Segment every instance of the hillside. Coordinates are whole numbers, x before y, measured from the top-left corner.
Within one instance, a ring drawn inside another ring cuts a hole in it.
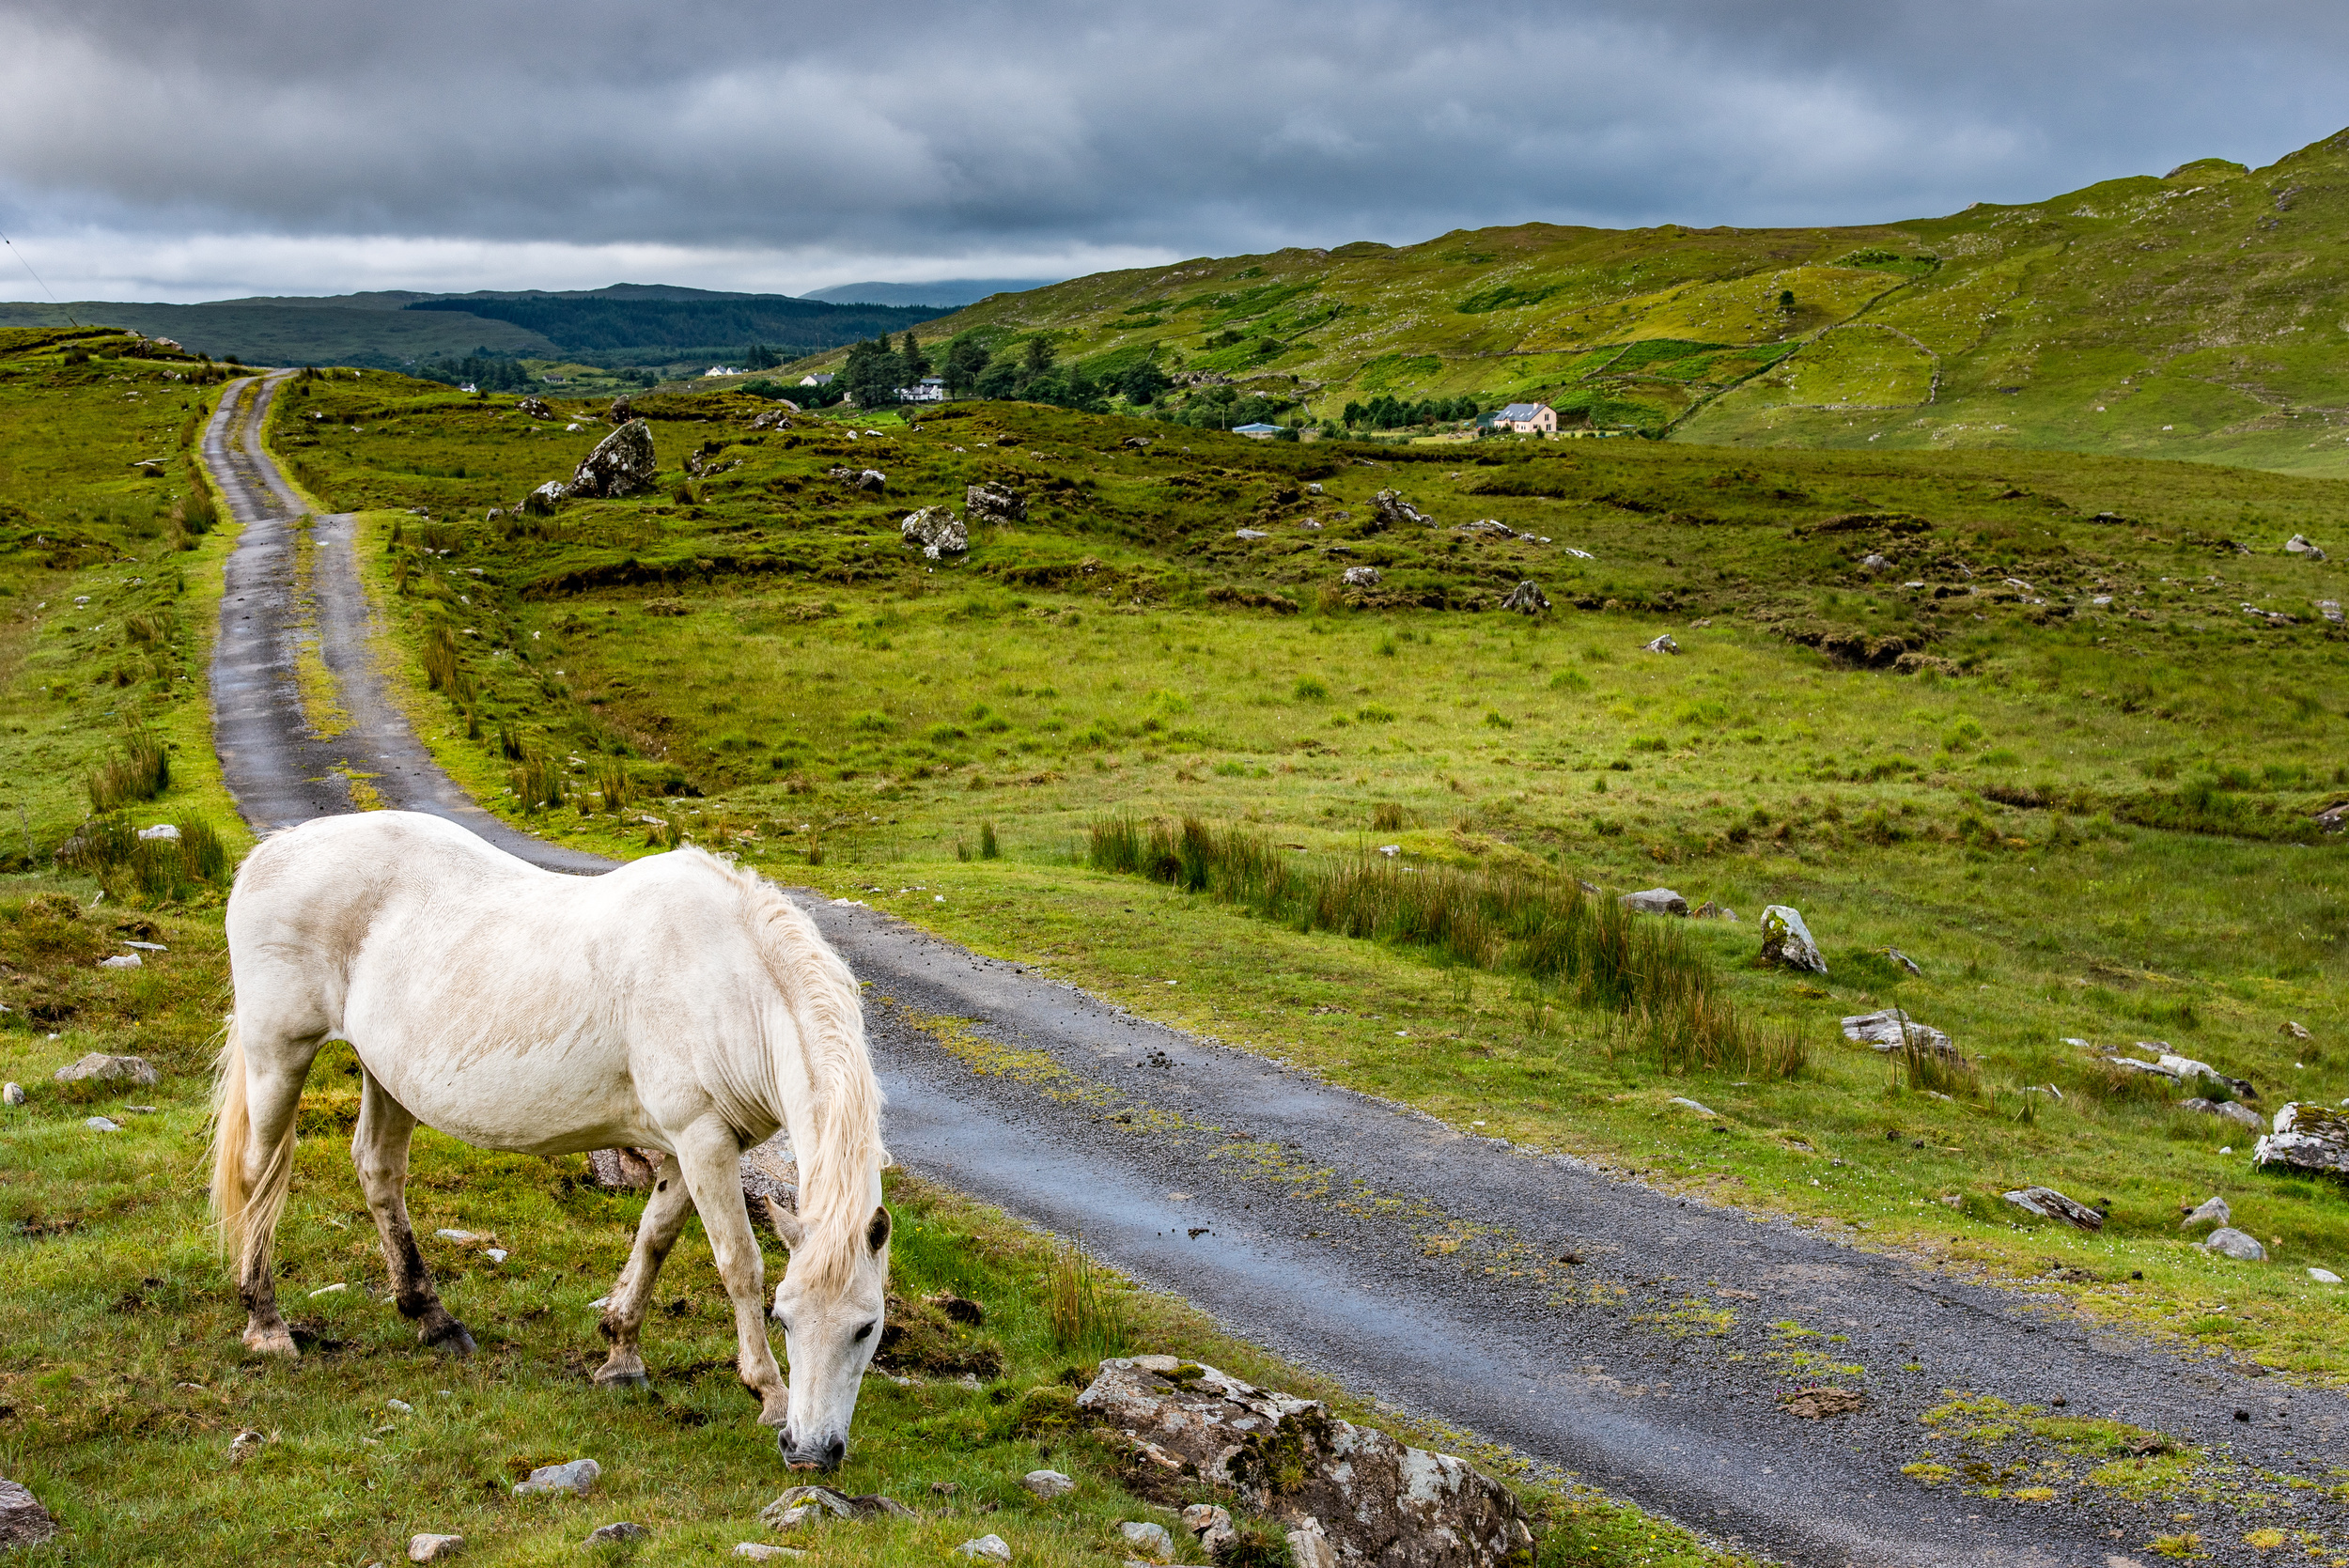
[[[1952,216],[1843,228],[1609,230],[1534,224],[1455,233],[1402,249],[1368,241],[1105,273],[979,303],[923,331],[925,338],[973,332],[993,347],[1040,333],[1097,379],[1150,355],[1177,377],[1211,373],[1297,404],[1290,417],[1330,420],[1351,400],[1541,397],[1579,423],[1712,443],[1942,449],[2026,447],[2201,459],[2319,474],[2349,470],[2349,132],[2255,171],[2216,158],[2018,206],[1979,204]]]

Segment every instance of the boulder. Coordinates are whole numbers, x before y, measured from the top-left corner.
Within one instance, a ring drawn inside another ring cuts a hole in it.
[[[19,1483],[0,1479],[0,1553],[39,1545],[54,1537],[58,1528],[54,1518],[33,1494]]]
[[[649,1539],[652,1532],[645,1527],[627,1521],[621,1521],[600,1527],[590,1532],[583,1545],[589,1546],[620,1544]]]
[[[885,473],[872,469],[857,469],[842,466],[827,470],[828,476],[841,481],[855,490],[875,493],[884,491],[887,482]]]
[[[1408,1448],[1384,1433],[1333,1419],[1323,1404],[1253,1387],[1211,1367],[1162,1356],[1106,1359],[1077,1404],[1123,1446],[1143,1488],[1180,1489],[1202,1483],[1232,1486],[1243,1504],[1289,1528],[1293,1556],[1305,1562],[1297,1538],[1328,1550],[1330,1564],[1380,1564],[1384,1568],[1484,1568],[1532,1555],[1531,1529],[1513,1494],[1457,1457]]]
[[[2286,551],[2317,562],[2326,561],[2327,557],[2322,549],[2303,536],[2295,534],[2284,547]]]
[[[2231,1224],[2232,1215],[2230,1206],[2222,1196],[2214,1195],[2186,1213],[2181,1223],[2181,1229],[2191,1229],[2202,1224],[2224,1226]]]
[[[514,1485],[512,1495],[519,1497],[564,1492],[583,1498],[593,1489],[601,1472],[599,1463],[591,1458],[581,1458],[560,1465],[538,1467],[524,1481]]]
[[[1620,895],[1619,903],[1635,912],[1684,916],[1689,914],[1689,906],[1684,897],[1672,890],[1660,887]]]
[[[1062,1472],[1050,1469],[1038,1469],[1027,1473],[1021,1480],[1022,1487],[1040,1499],[1047,1500],[1072,1493],[1076,1488],[1076,1483],[1072,1478]]]
[[[26,1103],[26,1092],[21,1084],[14,1081],[8,1081],[0,1086],[0,1102],[11,1106],[21,1106]]]
[[[2341,1276],[2327,1269],[2310,1265],[2307,1270],[2308,1278],[2316,1282],[2326,1284],[2339,1284],[2342,1282]]]
[[[2222,1227],[2214,1232],[2199,1245],[2207,1250],[2235,1261],[2263,1262],[2267,1258],[2263,1248],[2252,1235],[2232,1227]]]
[[[419,1563],[437,1562],[453,1559],[461,1551],[465,1539],[462,1535],[451,1534],[419,1533],[412,1536],[407,1554],[410,1561]]]
[[[966,509],[973,520],[998,523],[1010,523],[1025,520],[1027,514],[1026,502],[1018,493],[1000,482],[989,481],[972,485],[966,488]]]
[[[1372,499],[1370,516],[1365,525],[1365,532],[1377,533],[1391,527],[1416,526],[1432,526],[1431,520],[1403,499],[1396,490],[1390,489],[1380,490]]]
[[[2235,1101],[2213,1101],[2206,1098],[2195,1097],[2177,1102],[2175,1110],[2216,1116],[2256,1133],[2264,1131],[2267,1124],[2257,1112]]]
[[[1686,1110],[1706,1119],[1719,1120],[1719,1113],[1693,1099],[1683,1096],[1673,1096],[1667,1103],[1674,1108]]]
[[[143,959],[135,953],[111,956],[101,960],[98,967],[117,970],[143,968]]]
[[[142,841],[179,842],[182,837],[179,828],[173,824],[163,823],[137,830],[136,837]]]
[[[1342,574],[1343,584],[1349,587],[1375,587],[1381,582],[1381,574],[1378,568],[1364,566],[1346,567]]]
[[[620,426],[636,419],[630,399],[626,394],[614,397],[608,409],[606,417],[614,426]]]
[[[1870,553],[1860,563],[1860,568],[1872,574],[1890,569],[1893,564],[1889,558],[1879,553]]]
[[[2349,1118],[2339,1110],[2311,1102],[2292,1102],[2276,1111],[2272,1132],[2258,1139],[2253,1155],[2254,1169],[2304,1172],[2349,1177]]]
[[[1118,1529],[1128,1548],[1143,1560],[1154,1562],[1170,1562],[1174,1556],[1174,1544],[1171,1534],[1163,1526],[1154,1522],[1137,1521],[1120,1521]]]
[[[789,414],[791,411],[787,404],[770,409],[758,414],[751,422],[749,427],[753,432],[791,428]]]
[[[1180,1514],[1181,1522],[1210,1558],[1219,1557],[1221,1546],[1234,1536],[1233,1521],[1227,1510],[1210,1503],[1195,1503],[1185,1507]]]
[[[879,1494],[846,1495],[833,1488],[818,1485],[804,1485],[788,1488],[761,1511],[760,1519],[777,1529],[819,1522],[827,1516],[845,1520],[886,1516],[911,1518],[917,1516],[911,1508]]]
[[[1885,952],[1887,956],[1912,975],[1921,976],[1921,969],[1915,960],[1898,949],[1888,946]]]
[[[964,523],[949,509],[938,506],[926,506],[908,515],[901,523],[901,536],[908,544],[919,546],[925,558],[937,560],[945,555],[967,553],[969,547],[968,535]]]
[[[2089,1232],[2100,1231],[2105,1223],[2105,1216],[2097,1210],[2077,1202],[2050,1188],[2035,1186],[2003,1194],[2005,1202],[2043,1219],[2061,1221]]]
[[[95,1115],[86,1119],[85,1126],[90,1130],[104,1133],[115,1132],[122,1130],[121,1125],[103,1115]]]
[[[158,1081],[158,1071],[140,1057],[91,1052],[54,1073],[54,1080],[61,1082],[93,1080],[102,1082],[121,1082],[149,1087]]]
[[[570,494],[583,498],[612,499],[649,493],[657,487],[657,460],[648,423],[632,417],[599,442],[580,464],[569,486]]]
[[[2236,1096],[2244,1098],[2257,1098],[2256,1089],[2248,1080],[2234,1079],[2221,1073],[2207,1063],[2167,1051],[2160,1053],[2158,1064],[2172,1077],[2185,1083],[2202,1081],[2224,1088]]]
[[[2318,601],[2316,606],[2324,619],[2329,623],[2338,626],[2344,624],[2344,613],[2341,602],[2332,600]]]
[[[1527,614],[1536,614],[1548,611],[1552,603],[1537,583],[1530,580],[1522,581],[1501,600],[1501,609]]]
[[[540,517],[552,515],[560,504],[572,492],[562,481],[550,480],[531,491],[515,509],[519,513]]]
[[[1673,655],[1677,655],[1682,651],[1674,639],[1668,633],[1659,636],[1642,646],[1642,651]]]
[[[530,417],[544,420],[552,420],[557,416],[540,397],[534,396],[526,396],[521,399],[518,405],[519,411]]]
[[[1772,905],[1763,910],[1760,921],[1763,937],[1761,955],[1764,963],[1827,974],[1828,966],[1799,912],[1790,907]]]
[[[1901,1009],[1888,1008],[1870,1014],[1843,1017],[1841,1026],[1844,1038],[1855,1043],[1868,1043],[1878,1052],[1890,1052],[1902,1047],[1905,1032],[1906,1044],[1920,1050],[1955,1061],[1960,1055],[1950,1037],[1943,1032],[1907,1017]]]

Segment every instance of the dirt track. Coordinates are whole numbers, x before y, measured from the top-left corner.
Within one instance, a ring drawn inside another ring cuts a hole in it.
[[[1240,1335],[1325,1370],[1356,1389],[1467,1429],[1757,1553],[1800,1563],[2042,1563],[2122,1568],[2156,1536],[2193,1529],[2217,1561],[2261,1560],[2240,1538],[2254,1521],[2349,1540],[2349,1511],[2318,1489],[2283,1491],[2253,1519],[2220,1500],[2125,1502],[2108,1490],[2058,1483],[2054,1502],[1969,1496],[1959,1480],[1928,1489],[1901,1471],[1927,1452],[1954,1466],[1961,1446],[1929,1438],[1917,1418],[1956,1389],[2130,1421],[2244,1466],[2330,1484],[2349,1402],[2082,1328],[2053,1298],[1976,1287],[1774,1221],[1682,1202],[1562,1158],[1532,1157],[1241,1052],[1211,1047],[862,908],[799,893],[871,988],[874,1048],[891,1099],[888,1142],[907,1167],[1085,1244],[1131,1276],[1190,1298]],[[245,530],[231,561],[212,685],[222,760],[243,814],[259,829],[352,809],[347,776],[362,776],[388,806],[450,816],[537,864],[591,873],[605,863],[518,832],[474,806],[434,763],[382,692],[346,518],[319,517],[309,582],[296,581],[295,499],[245,428],[262,390],[248,381],[223,397],[204,449]],[[334,675],[349,727],[323,740],[310,730],[292,671],[309,637]],[[1829,1381],[1867,1393],[1860,1412],[1814,1421],[1778,1407],[1787,1390]],[[957,1051],[913,1019],[970,1019]],[[1864,1367],[1857,1376],[1799,1358]]]

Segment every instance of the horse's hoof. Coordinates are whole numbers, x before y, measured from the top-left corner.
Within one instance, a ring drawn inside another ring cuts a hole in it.
[[[289,1329],[282,1325],[268,1328],[247,1328],[242,1337],[243,1344],[255,1354],[278,1357],[290,1360],[299,1358],[300,1353]]]
[[[470,1357],[477,1351],[477,1345],[468,1330],[459,1323],[453,1322],[438,1332],[420,1336],[424,1344],[449,1356],[459,1358]]]
[[[640,1371],[624,1371],[614,1373],[599,1372],[594,1378],[595,1384],[599,1387],[615,1389],[643,1389],[650,1387],[649,1375]]]

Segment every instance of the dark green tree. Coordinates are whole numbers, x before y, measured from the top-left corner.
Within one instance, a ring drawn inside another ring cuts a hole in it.
[[[903,334],[902,347],[898,354],[900,379],[897,383],[900,388],[912,389],[932,369],[931,363],[925,355],[913,331],[910,329]]]
[[[885,407],[896,403],[901,367],[900,356],[891,350],[886,339],[861,342],[851,347],[837,380],[845,386],[846,396],[861,408]]]
[[[1116,389],[1132,404],[1146,405],[1164,393],[1171,383],[1166,376],[1150,360],[1144,360],[1128,369],[1117,380]]]
[[[942,376],[949,393],[957,396],[967,395],[977,389],[981,375],[988,367],[991,357],[989,351],[972,336],[965,334],[955,338],[948,344],[943,364]]]
[[[1054,363],[1054,351],[1050,337],[1038,334],[1026,339],[1023,348],[1023,369],[1031,376],[1040,375],[1050,370]]]

